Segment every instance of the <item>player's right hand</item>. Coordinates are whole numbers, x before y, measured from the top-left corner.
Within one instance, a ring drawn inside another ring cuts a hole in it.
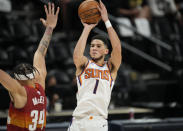
[[[46,5],[44,5],[46,16],[46,20],[42,18],[40,19],[44,26],[53,28],[53,30],[56,26],[58,18],[58,16],[60,8],[58,6],[55,14],[55,7],[53,3],[51,4],[49,1],[48,5],[48,9]]]
[[[91,30],[99,23],[94,24],[90,24],[84,23],[81,19],[82,25],[83,23],[84,28],[87,28]]]

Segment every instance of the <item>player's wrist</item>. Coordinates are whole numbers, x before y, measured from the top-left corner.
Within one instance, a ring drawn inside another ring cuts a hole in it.
[[[54,28],[53,27],[48,25],[48,26],[45,27],[48,29],[53,30]]]
[[[93,30],[91,29],[93,28],[88,25],[87,24],[84,28],[87,30]]]
[[[46,29],[46,34],[48,35],[52,34],[54,28],[53,27],[47,26]]]
[[[92,29],[86,26],[85,25],[83,32],[85,32],[85,34],[89,34],[90,33]]]
[[[112,25],[109,19],[105,21],[105,25],[107,29],[108,28],[112,27]]]

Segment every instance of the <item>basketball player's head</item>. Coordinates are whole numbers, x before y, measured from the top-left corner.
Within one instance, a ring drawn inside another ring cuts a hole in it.
[[[101,35],[97,35],[93,37],[92,36],[90,47],[90,55],[92,59],[96,61],[97,60],[104,59],[106,55],[110,53],[110,44],[107,38]]]
[[[29,64],[23,63],[18,65],[14,68],[13,74],[14,78],[19,81],[20,84],[25,83],[25,82],[30,81],[34,79],[35,79],[36,72],[37,73],[39,73],[37,69],[33,66]]]

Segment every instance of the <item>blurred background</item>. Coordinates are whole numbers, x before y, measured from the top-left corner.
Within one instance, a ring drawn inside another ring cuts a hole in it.
[[[183,65],[183,0],[102,0],[106,6],[109,14],[110,21],[118,34],[121,41],[123,50],[122,52],[123,62],[118,72],[118,76],[115,83],[112,94],[111,102],[109,106],[109,130],[114,131],[183,131]],[[18,64],[24,62],[32,64],[33,56],[43,35],[45,28],[42,24],[39,19],[45,17],[43,5],[50,1],[61,7],[58,23],[53,35],[46,57],[46,61],[48,73],[46,81],[46,92],[48,101],[47,110],[48,114],[47,121],[47,130],[54,131],[66,131],[72,116],[72,112],[76,105],[76,97],[77,87],[75,77],[75,68],[72,57],[74,48],[79,38],[83,28],[77,13],[77,10],[82,0],[0,0],[0,68],[11,74],[12,69]],[[0,84],[0,130],[6,130],[6,121],[10,99],[7,91]],[[89,36],[88,43],[93,35],[100,33],[107,36],[104,23],[101,21]],[[88,56],[89,47],[87,44],[85,55]]]

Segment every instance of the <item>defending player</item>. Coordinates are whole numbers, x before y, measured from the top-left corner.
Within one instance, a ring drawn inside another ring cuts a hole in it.
[[[7,130],[10,131],[43,131],[45,130],[46,120],[46,107],[45,84],[45,79],[47,74],[45,62],[45,56],[49,45],[53,30],[56,27],[59,10],[59,8],[57,8],[56,14],[54,4],[48,3],[48,9],[45,5],[45,9],[47,20],[41,19],[42,23],[46,26],[46,29],[38,48],[34,55],[33,66],[28,64],[21,64],[17,66],[14,70],[14,78],[13,78],[2,70],[0,70],[0,83],[8,90],[11,100],[8,117],[7,124]]]
[[[83,31],[77,44],[74,50],[73,59],[74,59],[74,63],[76,67],[76,72],[78,89],[77,98],[77,106],[73,113],[73,118],[72,123],[68,130],[69,131],[108,131],[107,115],[108,117],[108,106],[110,101],[112,89],[117,75],[117,72],[120,66],[122,58],[121,53],[121,44],[119,39],[108,18],[107,11],[104,4],[100,0],[100,7],[97,7],[100,11],[102,19],[106,26],[112,47],[112,51],[111,56],[108,61],[104,61],[105,56],[109,53],[108,44],[107,39],[100,35],[94,36],[91,41],[90,50],[91,61],[83,55],[85,48],[88,36],[91,31],[96,25],[90,25],[83,23],[84,27]]]

